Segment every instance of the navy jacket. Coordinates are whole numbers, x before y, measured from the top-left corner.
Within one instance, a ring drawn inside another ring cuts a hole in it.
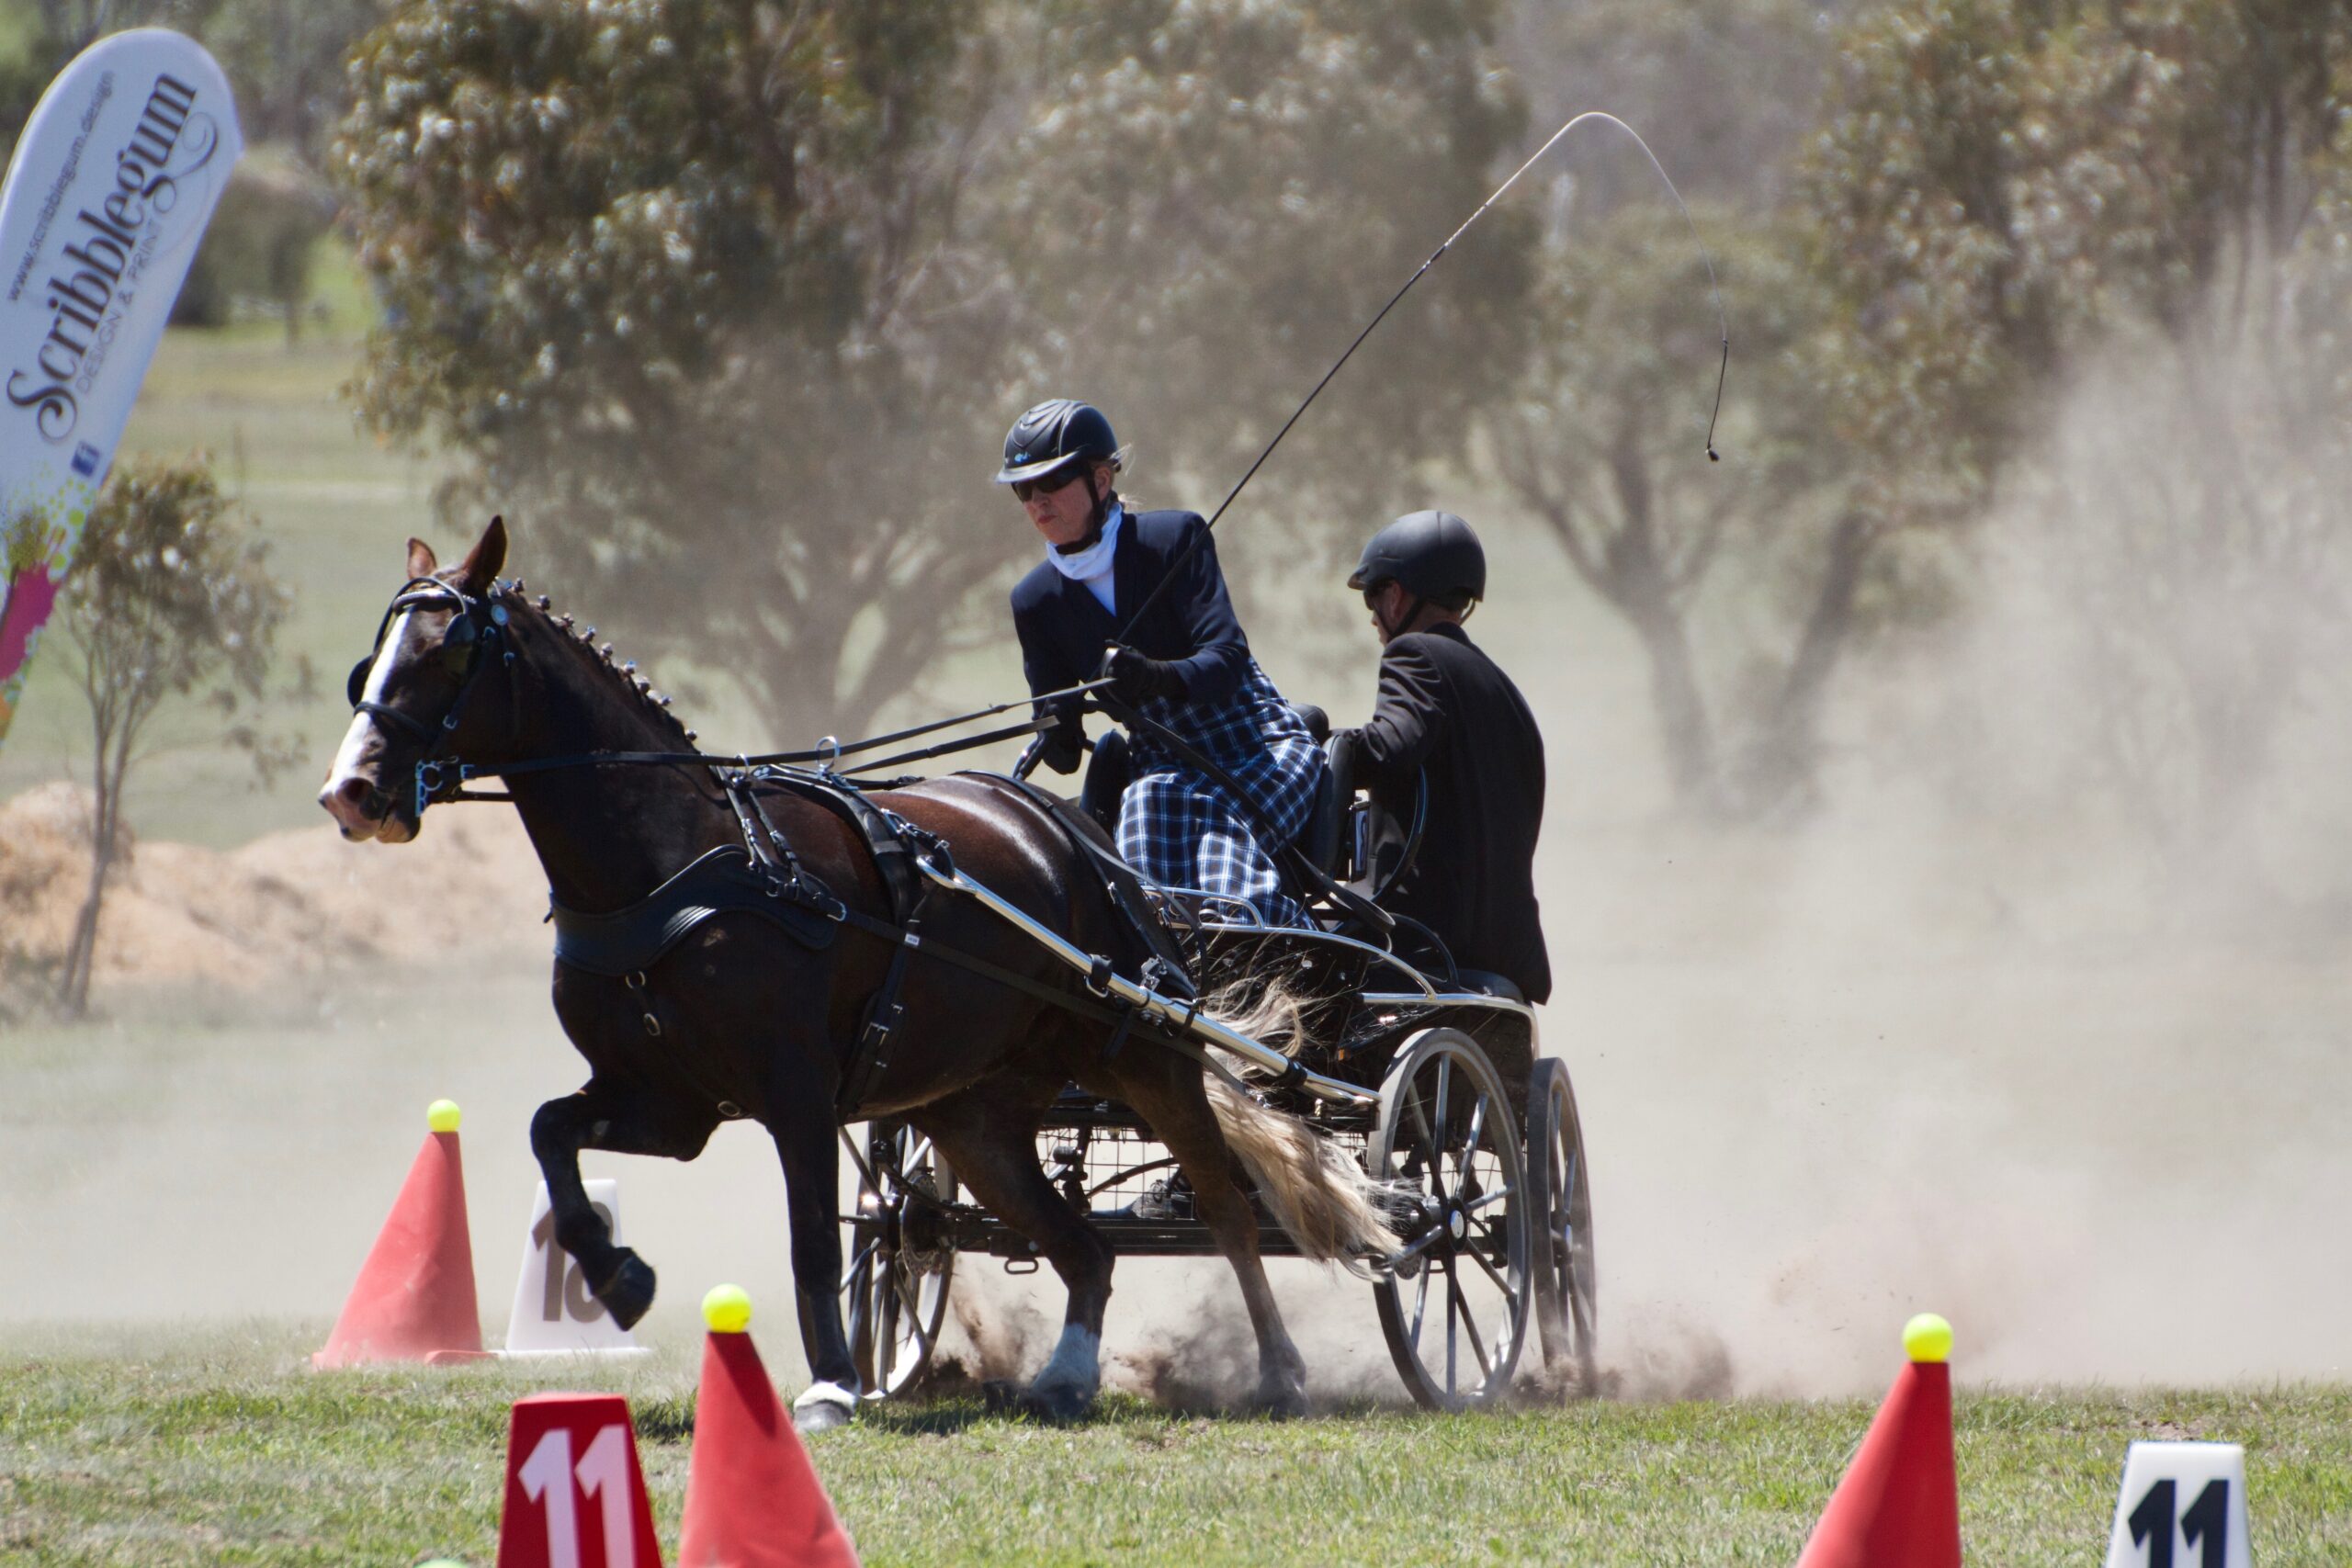
[[[1188,703],[1215,705],[1227,700],[1239,689],[1250,663],[1248,644],[1230,604],[1213,541],[1201,516],[1186,511],[1126,512],[1113,563],[1114,597],[1119,610],[1107,612],[1084,585],[1065,577],[1048,562],[1040,561],[1017,584],[1010,597],[1026,678],[1034,694],[1095,680],[1101,673],[1105,648],[1197,536],[1202,540],[1177,581],[1170,586],[1125,641],[1149,658],[1172,661],[1182,672]],[[1073,698],[1052,705],[1068,717],[1074,739],[1079,704]]]
[[[1534,719],[1517,686],[1455,624],[1442,624],[1389,640],[1383,650],[1375,710],[1368,725],[1333,737],[1353,779],[1396,818],[1410,818],[1418,778],[1425,773],[1430,789],[1426,828],[1413,866],[1384,902],[1394,911],[1418,919],[1442,937],[1459,966],[1503,974],[1532,1002],[1548,998],[1552,979],[1533,885],[1533,859],[1542,817],[1545,780],[1543,741]]]

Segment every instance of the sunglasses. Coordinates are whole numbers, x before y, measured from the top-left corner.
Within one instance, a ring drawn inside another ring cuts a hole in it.
[[[1034,480],[1024,479],[1013,481],[1010,487],[1016,500],[1024,503],[1035,494],[1057,492],[1081,477],[1082,465],[1073,465]]]

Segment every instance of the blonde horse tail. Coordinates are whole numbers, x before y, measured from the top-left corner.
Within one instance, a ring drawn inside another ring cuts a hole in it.
[[[1224,1074],[1213,1068],[1204,1070],[1204,1088],[1220,1131],[1252,1180],[1272,1218],[1311,1260],[1340,1262],[1356,1270],[1394,1250],[1397,1240],[1381,1206],[1382,1187],[1332,1143],[1299,1119],[1269,1107]],[[1259,984],[1245,996],[1239,987],[1211,998],[1207,1011],[1227,1026],[1294,1055],[1306,1035],[1306,1008],[1302,999],[1279,984]]]

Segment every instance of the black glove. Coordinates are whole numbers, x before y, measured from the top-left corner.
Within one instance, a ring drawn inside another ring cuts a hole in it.
[[[1176,664],[1149,658],[1125,645],[1113,644],[1108,647],[1102,674],[1114,682],[1113,694],[1131,705],[1137,705],[1151,696],[1181,701],[1187,694],[1182,675]]]
[[[1042,733],[1039,761],[1057,774],[1069,774],[1080,767],[1083,753],[1080,734],[1075,725],[1064,724]]]

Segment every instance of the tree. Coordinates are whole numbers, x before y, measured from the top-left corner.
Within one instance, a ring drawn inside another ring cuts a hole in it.
[[[202,26],[201,39],[220,63],[237,93],[242,125],[249,144],[277,142],[292,146],[310,161],[321,156],[347,100],[345,62],[360,39],[387,18],[393,0],[209,0],[210,10]]]
[[[1351,0],[1060,0],[1044,8],[1033,117],[1011,152],[1016,175],[995,191],[996,243],[1018,277],[1029,323],[1017,337],[1021,384],[1042,395],[1083,377],[1159,472],[1201,488],[1201,511],[1239,475],[1364,323],[1487,194],[1526,121],[1494,49],[1504,7],[1494,0],[1424,0],[1409,6],[1364,6]],[[1507,387],[1528,338],[1525,306],[1534,222],[1523,207],[1491,211],[1370,340],[1253,486],[1251,513],[1282,519],[1293,548],[1343,539],[1350,557],[1370,526],[1419,503],[1428,471],[1464,455],[1477,411]]]
[[[444,506],[500,505],[567,584],[626,605],[631,635],[721,664],[786,735],[860,728],[950,645],[959,608],[1035,539],[985,479],[1012,414],[1053,392],[1093,396],[1179,473],[1234,473],[1369,310],[1464,211],[1508,122],[1478,62],[1488,6],[1465,0],[1394,7],[1154,1],[1042,8],[848,0],[578,7],[545,0],[420,0],[367,42],[336,160],[388,317],[356,389],[366,419],[396,439],[435,437],[468,459]],[[1414,379],[1367,364],[1269,479],[1371,499],[1461,439],[1457,388],[1508,358],[1507,288],[1477,288],[1483,265],[1469,255],[1390,347],[1422,351]]]
[[[1006,555],[1011,530],[974,528],[969,478],[988,439],[964,402],[992,403],[989,349],[1002,338],[981,276],[957,248],[972,115],[987,103],[988,60],[962,52],[963,8],[912,3],[641,5],[597,9],[526,0],[437,0],[407,7],[370,39],[355,63],[359,92],[335,151],[368,269],[388,310],[356,389],[365,418],[397,439],[437,437],[469,465],[442,493],[445,509],[490,494],[524,529],[523,558],[634,616],[634,635],[719,662],[788,734],[857,726],[939,650],[954,604]],[[871,627],[870,658],[852,659],[856,627]]]
[[[1799,234],[1699,209],[1736,343],[1718,441],[1728,461],[1710,464],[1702,445],[1722,352],[1709,272],[1679,215],[1668,206],[1629,207],[1545,246],[1532,316],[1544,324],[1523,380],[1489,422],[1496,468],[1517,499],[1553,531],[1580,578],[1632,627],[1649,662],[1652,697],[1675,798],[1680,808],[1751,813],[1777,804],[1790,785],[1781,763],[1798,744],[1786,729],[1800,718],[1790,695],[1817,655],[1808,634],[1853,591],[1838,574],[1837,493],[1849,473],[1838,450],[1818,439],[1819,388],[1807,350],[1829,307],[1807,269]],[[1727,611],[1712,621],[1761,620],[1748,637],[1718,638],[1738,678],[1717,673],[1712,695],[1697,627],[1703,602]],[[1718,567],[1736,561],[1744,582],[1781,589],[1744,605],[1720,590]]]
[[[1858,8],[1856,0],[1581,0],[1576,5],[1523,4],[1511,8],[1509,57],[1525,85],[1535,124],[1547,129],[1585,109],[1609,110],[1638,130],[1687,197],[1765,213],[1783,201],[1797,167],[1799,152],[1815,131],[1818,100],[1837,58],[1837,28]],[[1657,199],[1654,175],[1637,157],[1583,158],[1573,164],[1577,217],[1590,220],[1627,203],[1647,206]]]
[[[2047,544],[2074,558],[2078,607],[2100,653],[2109,760],[2154,799],[2153,768],[2198,779],[2196,809],[2170,815],[2185,840],[2224,852],[2247,817],[2246,791],[2304,680],[2327,662],[2329,604],[2341,604],[2337,510],[2328,492],[2347,455],[2337,383],[2348,367],[2316,283],[2352,238],[2340,206],[2319,198],[2343,177],[2344,72],[2352,56],[2352,6],[2340,0],[2156,0],[2127,7],[2030,0],[1941,0],[1867,18],[1849,35],[1836,100],[1808,175],[1826,276],[1838,299],[1837,431],[1867,457],[1869,527],[1879,539],[1974,521],[2006,475],[2030,483],[2088,367],[2128,362],[2130,405],[2143,432],[2163,432],[2152,462],[2100,481],[2098,502],[2044,489]],[[2211,620],[2219,592],[2236,630],[2216,647],[2180,619],[2184,605]]]
[[[293,158],[267,152],[248,157],[232,175],[172,311],[172,324],[213,327],[227,324],[239,299],[263,303],[281,315],[289,347],[299,340],[302,314],[310,300],[316,248],[333,224],[336,204],[317,175]]]
[[[259,698],[288,596],[266,569],[266,547],[220,493],[204,459],[129,463],[117,468],[90,515],[61,596],[58,618],[79,658],[81,681],[92,720],[94,809],[90,879],[57,987],[60,1010],[75,1016],[86,1010],[102,899],[119,847],[124,790],[153,717],[172,700],[200,694],[219,713],[226,736],[266,772],[293,759],[283,745],[235,718],[242,699]]]

